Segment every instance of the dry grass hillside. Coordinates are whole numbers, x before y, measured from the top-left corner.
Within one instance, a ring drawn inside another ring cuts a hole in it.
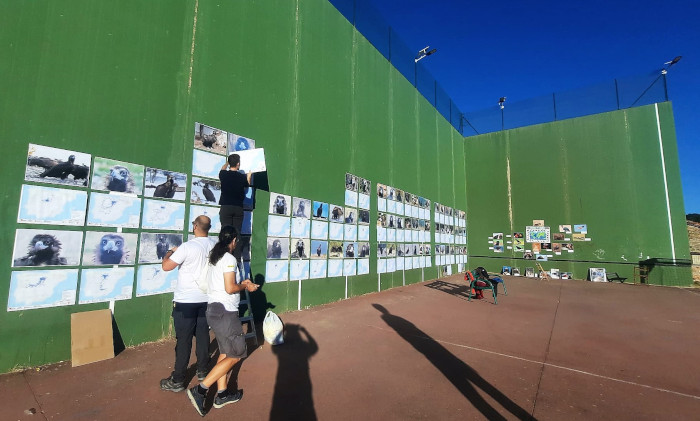
[[[692,221],[687,221],[687,226],[689,238],[690,245],[690,249],[691,253],[700,253],[700,223],[690,222]],[[693,266],[693,279],[696,285],[700,284],[700,266]]]

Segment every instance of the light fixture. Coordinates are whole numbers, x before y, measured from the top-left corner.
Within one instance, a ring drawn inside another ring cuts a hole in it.
[[[415,64],[416,63],[426,57],[433,54],[438,50],[435,49],[429,50],[430,46],[426,46],[425,48],[420,50],[417,54],[414,60]]]

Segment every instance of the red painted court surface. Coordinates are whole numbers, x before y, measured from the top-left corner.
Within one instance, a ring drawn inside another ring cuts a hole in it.
[[[534,279],[506,277],[508,295],[499,294],[497,306],[491,299],[467,302],[465,282],[454,276],[282,315],[286,328],[286,344],[274,347],[267,345],[254,349],[249,341],[250,356],[240,366],[236,386],[244,390],[243,400],[219,409],[212,408],[205,418],[215,420],[409,420],[528,419],[551,420],[700,420],[700,295],[695,290],[566,280],[539,281]],[[170,373],[174,357],[172,340],[128,349],[113,359],[71,369],[70,363],[0,376],[1,420],[181,420],[200,419],[185,394],[160,391],[159,380]]]

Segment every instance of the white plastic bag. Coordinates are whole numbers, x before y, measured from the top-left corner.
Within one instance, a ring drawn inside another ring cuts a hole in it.
[[[274,313],[272,311],[268,311],[264,319],[263,324],[263,331],[264,337],[267,342],[272,345],[278,345],[284,343],[283,334],[283,326],[282,322],[278,316]]]

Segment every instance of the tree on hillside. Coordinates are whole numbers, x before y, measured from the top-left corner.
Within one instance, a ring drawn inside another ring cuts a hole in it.
[[[686,215],[686,220],[692,221],[695,222],[700,223],[700,214],[695,213],[691,213]]]

